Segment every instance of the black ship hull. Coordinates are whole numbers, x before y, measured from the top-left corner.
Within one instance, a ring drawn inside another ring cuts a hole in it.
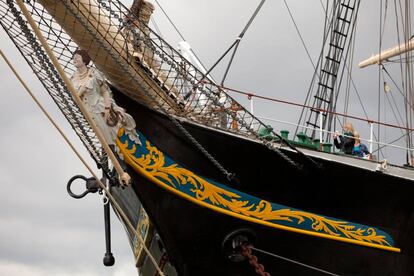
[[[97,68],[102,71],[112,85],[130,97],[118,94],[115,101],[134,117],[144,145],[132,145],[122,136],[125,146],[122,153],[129,165],[128,170],[133,179],[132,195],[122,191],[115,195],[137,230],[145,229],[140,210],[141,202],[161,239],[169,258],[179,275],[254,275],[258,265],[249,254],[240,255],[238,242],[253,249],[264,269],[273,275],[319,275],[324,270],[340,275],[414,275],[414,226],[412,196],[414,192],[414,173],[409,170],[374,162],[302,149],[304,154],[286,147],[274,148],[275,143],[266,145],[258,140],[236,134],[232,125],[225,132],[201,125],[206,116],[197,119],[200,125],[183,121],[182,125],[206,151],[202,152],[167,116],[146,107],[173,107],[173,114],[178,114],[182,106],[189,105],[193,114],[206,112],[208,106],[244,124],[245,135],[254,135],[263,124],[229,97],[225,96],[224,103],[220,103],[222,88],[206,81],[206,75],[192,65],[178,52],[145,26],[131,26],[133,35],[144,33],[138,41],[131,41],[124,20],[131,13],[116,1],[101,1],[97,6],[85,1],[30,1],[25,2],[38,25],[33,25],[25,10],[23,2],[2,1],[2,25],[97,162],[101,166],[107,163],[101,156],[101,145],[89,123],[79,111],[80,100],[75,100],[57,65],[49,60],[54,53],[66,73],[74,73],[70,65],[71,51],[79,47],[88,52]],[[334,70],[321,72],[330,76],[320,86],[334,90],[338,66],[331,66]],[[340,22],[332,32],[330,42],[338,36],[348,37],[338,27],[350,23],[350,18],[337,18]],[[345,39],[341,40],[343,45],[330,44],[331,49],[345,49]],[[341,58],[326,56],[327,62],[339,63]],[[354,5],[337,5],[339,9],[354,10]],[[44,45],[40,35],[44,34],[50,46]],[[192,99],[184,100],[187,93],[193,93]],[[134,240],[134,231],[128,230],[130,238]],[[221,165],[213,165],[211,155]],[[230,178],[224,174],[225,170],[235,176]],[[138,257],[137,264],[146,263]],[[41,32],[33,32],[29,25]],[[51,46],[53,51],[43,51]]]
[[[181,122],[187,130],[222,166],[235,175],[236,179],[230,180],[178,130],[168,117],[119,96],[118,100],[136,120],[138,130],[159,149],[179,164],[190,169],[197,174],[221,183],[230,188],[272,202],[318,214],[381,229],[390,235],[395,241],[395,247],[401,249],[400,253],[277,229],[215,211],[193,203],[155,184],[129,167],[129,171],[133,178],[133,188],[155,226],[166,248],[170,262],[174,265],[180,275],[255,275],[253,266],[246,261],[236,262],[229,260],[228,240],[235,233],[242,233],[257,250],[252,251],[271,275],[323,275],[325,273],[273,256],[277,255],[339,275],[414,275],[414,234],[413,205],[411,199],[414,189],[412,181],[384,173],[378,170],[370,170],[316,156],[311,157],[316,164],[294,151],[281,149],[295,164],[291,164],[274,151],[257,141],[189,123]]]

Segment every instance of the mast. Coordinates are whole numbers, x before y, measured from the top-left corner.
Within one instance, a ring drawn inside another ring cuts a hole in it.
[[[313,106],[309,111],[303,110],[299,121],[299,125],[305,124],[309,128],[313,129],[310,134],[311,138],[316,138],[318,132],[321,142],[329,142],[330,136],[325,130],[330,130],[334,117],[333,112],[335,112],[339,89],[344,71],[345,66],[343,62],[347,58],[353,35],[355,24],[360,3],[360,0],[336,0],[332,5],[330,20],[326,14],[326,23],[322,49],[320,57],[308,95],[305,102],[305,106]],[[305,134],[310,130],[304,129]],[[313,93],[313,97],[308,96]]]
[[[367,67],[367,66],[375,64],[379,64],[383,61],[396,56],[403,54],[412,50],[414,50],[414,40],[412,39],[407,42],[401,44],[389,49],[385,50],[380,53],[360,62],[358,65],[361,68]]]
[[[400,56],[400,63],[403,63],[402,58],[405,57],[405,69],[403,69],[403,64],[400,65],[402,86],[401,95],[404,91],[405,125],[406,129],[411,127],[413,123],[413,109],[414,97],[413,93],[414,89],[414,80],[412,76],[413,69],[412,64],[412,50],[414,50],[414,39],[412,38],[411,27],[411,16],[409,11],[411,10],[410,3],[406,1],[403,8],[400,11],[402,29],[403,43],[400,43],[400,37],[399,40],[399,44],[391,48],[384,50],[373,56],[360,62],[358,65],[361,68],[376,64],[380,66],[380,70],[386,70],[382,63],[388,62],[390,58]],[[414,162],[412,149],[413,141],[412,143],[413,136],[412,131],[406,130],[406,144],[407,150],[406,154],[407,160],[407,164],[413,166]],[[398,29],[398,22],[399,22],[397,14],[397,35],[400,36],[400,32]]]

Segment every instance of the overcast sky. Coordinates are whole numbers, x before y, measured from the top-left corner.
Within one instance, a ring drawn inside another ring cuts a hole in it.
[[[104,251],[103,209],[98,195],[90,195],[81,200],[71,199],[66,192],[66,181],[75,174],[89,175],[58,133],[31,100],[2,59],[0,65],[1,102],[0,107],[0,189],[0,275],[28,275],[32,276],[67,275],[136,275],[133,257],[123,229],[117,219],[113,219],[113,250],[117,265],[108,269],[101,264]],[[241,43],[226,84],[237,89],[266,96],[302,103],[310,82],[313,68],[301,44],[292,22],[282,1],[271,0],[265,3],[262,10]],[[260,1],[234,0],[180,0],[170,1],[160,0],[160,2],[206,66],[211,66],[237,37]],[[0,29],[0,47],[33,91],[87,159],[91,162],[74,134],[3,30]],[[319,0],[289,0],[288,2],[314,61],[319,53],[322,35],[323,11]],[[377,1],[362,1],[354,65],[378,51],[378,25],[379,19]],[[376,96],[378,92],[378,69],[374,67],[362,70],[355,68],[354,78],[370,116],[376,120]],[[255,111],[258,115],[296,122],[300,110],[256,101]],[[155,16],[164,36],[172,40],[173,46],[179,41],[172,29],[167,27],[164,19],[157,8]],[[350,114],[360,115],[361,107],[353,100]],[[395,39],[384,42],[384,48],[394,45]],[[212,73],[220,81],[222,68]],[[244,97],[238,97],[245,105],[249,104]],[[393,121],[392,115],[385,116],[386,121]],[[275,129],[288,128],[281,125],[275,125]],[[361,133],[367,135],[366,129],[361,129]]]
[[[90,175],[66,144],[59,134],[31,100],[2,59],[0,65],[0,80],[3,99],[0,102],[0,126],[2,130],[0,138],[0,186],[2,190],[0,196],[0,275],[20,275],[41,276],[62,275],[136,275],[133,257],[124,231],[117,219],[113,219],[113,250],[117,265],[106,269],[102,264],[105,248],[103,221],[103,210],[100,198],[97,194],[89,195],[80,201],[70,198],[66,191],[66,182],[75,174]],[[89,162],[91,161],[79,141],[48,96],[43,88],[28,69],[27,65],[7,38],[5,32],[1,29],[1,48],[33,91],[64,130]]]

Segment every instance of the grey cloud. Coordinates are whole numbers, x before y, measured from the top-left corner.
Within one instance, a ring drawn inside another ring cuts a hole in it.
[[[1,99],[0,104],[0,186],[2,190],[0,196],[0,274],[7,275],[6,271],[21,271],[23,275],[120,275],[136,274],[130,249],[123,228],[113,215],[113,247],[117,261],[115,268],[104,268],[101,262],[104,251],[103,216],[99,199],[94,195],[87,199],[78,201],[67,197],[65,183],[72,175],[80,173],[89,175],[63,141],[31,101],[4,62],[0,62]],[[267,1],[241,43],[226,84],[237,89],[302,104],[314,70],[310,63],[282,1]],[[235,0],[222,1],[179,0],[175,1],[161,1],[161,3],[207,67],[211,66],[231,44],[243,28],[259,1]],[[370,118],[376,118],[376,96],[378,92],[378,69],[374,67],[361,70],[355,67],[359,61],[378,51],[378,28],[377,1],[362,1],[359,17],[353,76]],[[315,62],[320,50],[322,35],[323,13],[319,0],[309,1],[288,1],[304,39]],[[78,148],[82,146],[16,49],[0,29],[1,48],[12,61],[29,85],[36,93],[76,144]],[[255,113],[259,115],[294,122],[298,120],[299,108],[267,103],[255,99]],[[179,40],[157,7],[156,17],[165,37],[175,46]],[[361,108],[352,90],[350,114],[361,114]],[[227,64],[225,60],[213,73],[217,80],[221,80],[223,71]],[[386,35],[383,48],[395,45],[395,37]],[[366,123],[355,123],[364,137],[368,136]],[[246,97],[232,94],[244,104],[249,107]],[[282,124],[275,124],[275,129],[293,128]],[[88,155],[82,150],[84,156],[88,159]],[[390,114],[386,119],[392,121]]]

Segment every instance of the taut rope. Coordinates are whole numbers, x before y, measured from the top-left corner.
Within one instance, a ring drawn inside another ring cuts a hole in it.
[[[88,111],[83,104],[73,85],[66,75],[60,64],[57,59],[54,55],[45,39],[31,16],[29,12],[21,0],[17,0],[17,3],[40,42],[65,84],[67,88],[70,92],[74,100],[83,114],[85,118],[94,131],[102,146],[107,154],[119,176],[122,184],[128,185],[130,181],[130,177],[122,168],[114,154],[110,148],[103,135],[100,129],[96,125],[90,115]]]
[[[84,165],[87,169],[97,181],[97,182],[100,187],[104,191],[106,195],[127,225],[137,237],[139,241],[143,246],[144,250],[148,256],[151,260],[158,272],[160,276],[165,276],[155,259],[149,251],[144,242],[140,234],[133,226],[131,222],[109,190],[107,188],[101,181],[99,177],[98,177],[76,149],[62,130],[53,119],[30,89],[19,75],[7,58],[0,49],[0,54],[27,92],[48,119],[57,130],[65,141]],[[22,0],[18,0],[19,3]]]

